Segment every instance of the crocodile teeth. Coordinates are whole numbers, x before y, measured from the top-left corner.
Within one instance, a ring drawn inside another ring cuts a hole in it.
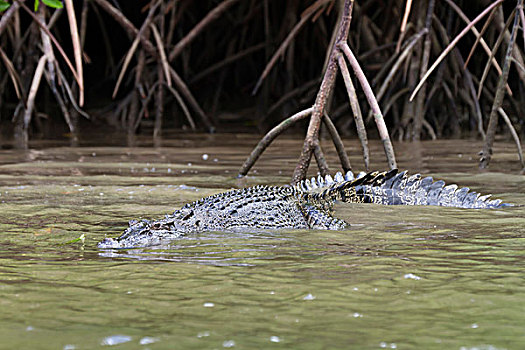
[[[345,175],[344,177],[346,181],[351,181],[355,179],[354,175],[352,171],[348,171]]]
[[[311,186],[313,189],[317,189],[319,187],[315,178],[316,177],[312,177],[311,180]]]
[[[356,177],[356,179],[362,178],[362,177],[366,175],[366,173],[362,171],[361,172],[360,171]]]
[[[337,172],[335,175],[334,180],[335,178],[335,182],[343,182],[344,180],[344,178],[342,174],[340,173],[342,172]]]
[[[334,184],[334,181],[331,175],[326,175],[325,178],[325,183],[328,185],[332,184],[333,182]]]

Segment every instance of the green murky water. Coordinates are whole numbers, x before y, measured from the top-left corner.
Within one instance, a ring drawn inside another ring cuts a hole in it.
[[[256,140],[255,136],[194,136],[155,145],[139,142],[137,147],[102,147],[87,143],[79,148],[39,145],[28,151],[0,150],[0,349],[85,349],[100,348],[137,349],[383,349],[524,349],[525,341],[525,207],[487,211],[423,207],[384,207],[365,205],[340,205],[337,215],[354,224],[348,231],[296,231],[256,233],[205,233],[174,241],[169,248],[104,251],[96,249],[96,243],[107,235],[117,236],[132,218],[161,216],[189,201],[233,187],[287,182],[301,146],[298,140],[282,140],[272,147],[247,179],[236,180],[234,175]],[[442,141],[422,144],[416,154],[412,144],[396,145],[400,167],[432,174],[518,204],[525,204],[525,177],[516,175],[518,167],[512,144],[499,144],[491,173],[478,174],[475,168],[479,143],[467,141]],[[372,145],[373,168],[385,168],[379,145]],[[327,143],[327,156],[332,165],[337,157]],[[63,244],[85,234],[85,243]],[[357,154],[351,158],[356,169],[362,167]],[[354,154],[359,145],[349,143]]]

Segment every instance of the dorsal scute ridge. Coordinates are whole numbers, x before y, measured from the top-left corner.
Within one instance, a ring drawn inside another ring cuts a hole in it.
[[[347,181],[351,181],[355,179],[355,177],[352,171],[350,169],[349,172],[348,170],[344,176],[344,179]]]
[[[342,174],[339,172],[335,174],[335,179],[329,174],[325,176],[318,175],[318,178],[313,177],[310,179],[305,179],[301,181],[293,186],[297,191],[308,192],[317,189],[321,189],[329,187],[333,184],[337,182],[342,182],[346,181]]]
[[[350,186],[359,184],[354,181],[365,179],[370,179],[379,175],[384,175],[391,174],[392,171],[383,173],[375,172],[370,173],[360,172],[356,177],[352,171],[349,171],[344,174],[338,171],[333,178],[331,175],[327,175],[323,178],[320,174],[317,178],[313,177],[310,179],[305,179],[293,186],[297,191],[304,192],[311,192],[315,191],[319,189],[329,189],[334,187],[335,185],[346,184]],[[373,185],[378,185],[377,182]]]
[[[340,183],[345,181],[343,176],[341,172],[337,172],[334,177],[334,181],[337,183]]]
[[[319,174],[317,178],[317,183],[320,188],[324,187],[325,185],[325,181],[323,177]]]

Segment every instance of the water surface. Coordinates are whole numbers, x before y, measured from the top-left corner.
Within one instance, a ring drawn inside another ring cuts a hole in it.
[[[154,145],[144,138],[135,147],[101,146],[88,142],[73,148],[58,144],[34,144],[31,150],[0,149],[0,349],[86,349],[114,347],[120,349],[214,349],[229,348],[336,349],[522,349],[525,342],[525,207],[496,210],[470,210],[428,207],[386,207],[367,205],[339,205],[336,214],[354,225],[346,231],[288,231],[231,233],[212,232],[188,236],[172,242],[169,247],[111,251],[97,249],[95,244],[106,236],[118,236],[131,218],[158,218],[189,201],[228,189],[259,184],[287,184],[301,146],[300,140],[282,139],[269,149],[246,179],[236,180],[235,174],[257,138],[252,135],[186,135]],[[519,169],[512,144],[499,142],[490,172],[478,174],[476,164],[480,144],[472,141],[438,141],[419,144],[420,150],[412,144],[396,144],[400,167],[433,175],[517,204],[525,204],[525,177],[517,174]],[[379,144],[372,143],[372,167],[383,170],[386,164]],[[362,169],[357,143],[347,142],[355,170]],[[329,164],[336,164],[336,155],[328,142],[325,146]],[[85,242],[66,243],[84,234]]]

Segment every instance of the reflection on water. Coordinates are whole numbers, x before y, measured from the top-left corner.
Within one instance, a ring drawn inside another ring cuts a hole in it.
[[[338,205],[336,214],[353,225],[346,231],[209,232],[188,236],[162,247],[106,251],[94,248],[104,236],[118,236],[130,219],[160,217],[187,202],[231,188],[262,184],[283,184],[288,181],[300,149],[300,140],[280,140],[267,151],[248,178],[235,179],[236,171],[256,139],[251,135],[192,135],[183,140],[165,141],[157,148],[143,140],[137,147],[102,147],[92,143],[79,148],[39,145],[29,151],[0,150],[0,348],[78,349],[103,347],[156,349],[175,348],[290,348],[311,349],[334,348],[378,349],[521,349],[525,341],[525,296],[524,267],[525,207],[489,211],[423,207],[384,207],[369,205]],[[437,175],[441,178],[517,204],[525,204],[525,177],[518,175],[513,144],[499,144],[491,167],[498,172],[478,174],[475,169],[479,145],[469,141],[441,141],[421,144],[422,149],[415,155],[409,151],[413,144],[396,145],[400,167]],[[372,168],[384,169],[385,164],[379,143],[372,145]],[[359,144],[348,143],[354,167],[360,171]],[[327,142],[325,151],[330,164],[336,164],[336,155]],[[85,242],[65,244],[85,233]]]

